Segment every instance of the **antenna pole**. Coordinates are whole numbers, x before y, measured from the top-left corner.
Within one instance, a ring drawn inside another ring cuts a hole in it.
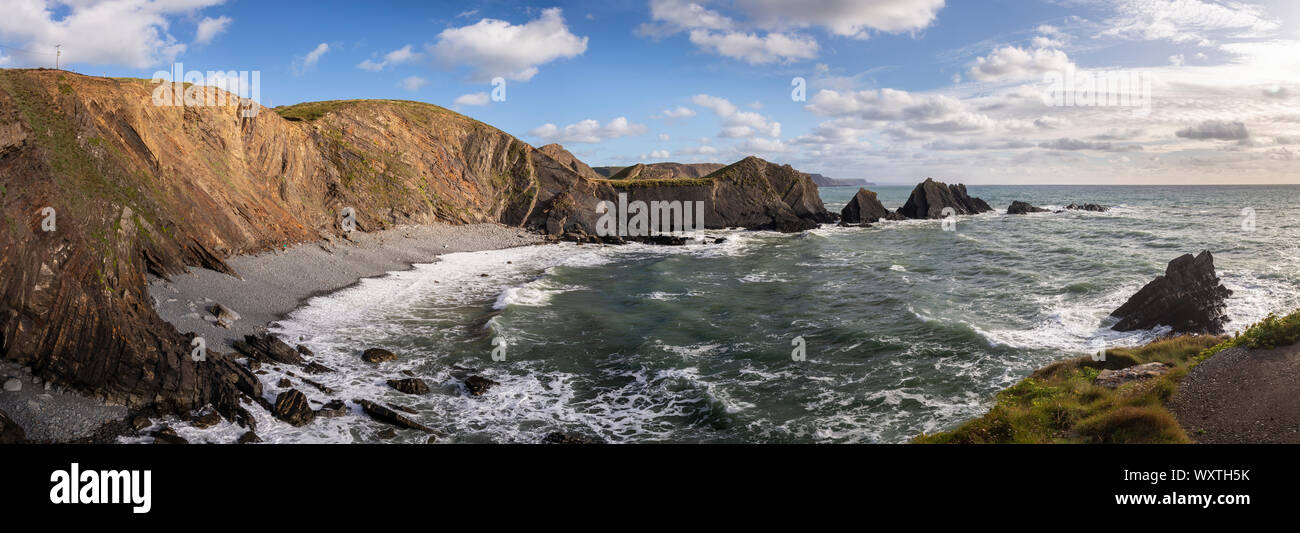
[[[60,70],[61,43],[60,45],[56,45],[56,70]]]

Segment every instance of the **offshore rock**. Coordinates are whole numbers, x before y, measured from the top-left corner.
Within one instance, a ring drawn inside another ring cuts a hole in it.
[[[1047,212],[1049,210],[1033,206],[1025,202],[1017,201],[1013,201],[1006,212],[1009,215],[1015,214],[1020,215],[1035,213]]]
[[[1177,258],[1168,264],[1165,274],[1155,278],[1111,314],[1121,320],[1111,328],[1117,331],[1127,331],[1151,329],[1160,326],[1170,326],[1173,333],[1222,334],[1224,324],[1228,322],[1225,299],[1233,293],[1221,284],[1214,267],[1212,254],[1207,250],[1194,257],[1190,253]]]
[[[876,222],[880,220],[895,220],[903,218],[887,209],[879,201],[876,193],[861,187],[854,197],[841,212],[840,224],[867,224]]]
[[[991,207],[981,199],[969,196],[964,184],[950,185],[928,178],[923,182],[918,184],[905,204],[897,213],[909,219],[936,219],[943,218],[943,209],[952,208],[957,215],[971,215],[993,211]]]

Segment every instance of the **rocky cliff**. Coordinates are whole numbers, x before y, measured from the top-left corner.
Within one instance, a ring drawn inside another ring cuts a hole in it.
[[[637,180],[630,188],[590,177],[590,169],[557,145],[540,151],[495,128],[437,106],[406,101],[340,101],[303,104],[242,116],[236,106],[154,106],[153,85],[146,80],[96,78],[51,70],[0,70],[0,247],[0,356],[29,366],[42,378],[122,404],[182,412],[212,403],[228,417],[241,417],[240,395],[261,396],[257,379],[227,356],[209,351],[201,363],[191,359],[191,340],[155,315],[145,288],[145,273],[166,276],[198,266],[236,275],[222,259],[346,234],[345,213],[354,218],[356,230],[370,231],[398,224],[496,222],[558,234],[572,228],[594,231],[595,204],[629,190],[636,196],[709,200],[709,225],[798,230],[832,218],[822,207],[815,186],[792,169],[749,158],[708,178],[680,181]]]
[[[685,164],[677,163],[655,163],[651,164],[638,164],[627,167],[620,168],[609,177],[613,179],[656,179],[660,180],[669,179],[701,178],[705,177],[725,167],[723,164],[711,163]]]

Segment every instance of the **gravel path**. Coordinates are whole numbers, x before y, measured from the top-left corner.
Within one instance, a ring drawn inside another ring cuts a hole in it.
[[[1300,443],[1300,344],[1267,350],[1250,350],[1238,347],[1224,350],[1194,368],[1182,382],[1169,407],[1192,439],[1207,444],[1266,443]]]

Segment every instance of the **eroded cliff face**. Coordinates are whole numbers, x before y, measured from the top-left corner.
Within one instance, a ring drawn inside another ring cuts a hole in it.
[[[641,181],[628,190],[585,175],[591,169],[558,146],[538,150],[493,127],[430,104],[398,101],[320,102],[261,111],[251,118],[230,106],[156,106],[153,102],[154,85],[147,81],[97,78],[50,70],[1,70],[0,75],[0,204],[4,224],[0,243],[0,356],[28,365],[41,377],[121,404],[181,412],[212,404],[230,418],[241,418],[240,395],[261,396],[258,380],[230,357],[209,351],[201,363],[191,359],[191,340],[158,317],[147,298],[145,273],[167,276],[196,266],[236,275],[223,258],[344,235],[344,210],[350,207],[359,231],[372,231],[398,224],[495,222],[558,234],[575,229],[595,233],[598,201],[616,201],[619,193],[673,200],[706,199],[709,227],[748,227],[797,231],[830,220],[811,181],[792,169],[750,158],[701,179],[663,182]]]

